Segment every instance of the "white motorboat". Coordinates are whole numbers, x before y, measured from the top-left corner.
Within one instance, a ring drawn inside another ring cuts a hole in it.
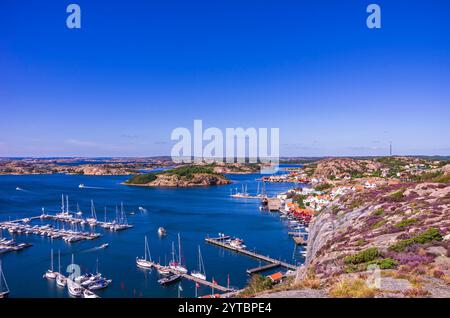
[[[84,188],[86,186],[83,184],[79,184],[78,188],[79,187],[80,188]]]
[[[158,230],[158,235],[161,236],[165,236],[167,233],[165,229],[163,227],[159,227]]]
[[[244,249],[246,247],[243,243],[243,240],[237,238],[232,240],[231,240],[229,244],[231,246],[238,249]]]
[[[83,293],[83,298],[97,298],[99,297],[90,291],[91,290],[85,289]]]
[[[109,284],[113,281],[102,278],[97,280],[96,280],[89,285],[88,288],[90,290],[98,290],[103,289],[109,286]]]

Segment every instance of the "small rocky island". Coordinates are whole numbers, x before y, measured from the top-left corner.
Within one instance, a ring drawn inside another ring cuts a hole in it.
[[[139,174],[134,176],[122,184],[125,184],[123,185],[157,187],[182,187],[203,186],[222,185],[231,183],[231,181],[222,174],[216,172],[212,167],[206,166],[185,166],[169,170],[151,173]]]

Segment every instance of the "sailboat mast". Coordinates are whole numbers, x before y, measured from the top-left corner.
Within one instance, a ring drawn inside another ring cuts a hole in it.
[[[51,249],[51,271],[53,272],[54,271],[53,260],[53,249]]]
[[[69,208],[68,195],[66,195],[66,213],[69,213]]]
[[[62,274],[61,273],[61,269],[60,254],[60,249],[58,252],[58,273]]]
[[[175,260],[175,250],[174,243],[172,240],[172,261],[174,264]]]
[[[179,263],[181,266],[182,261],[181,250],[181,244],[180,235],[178,232],[178,239],[179,255]]]
[[[64,213],[65,209],[64,198],[64,194],[62,194],[62,195],[61,199],[62,197],[61,205],[61,212]]]
[[[0,258],[0,292],[2,292],[4,288],[3,285],[5,286],[5,290],[3,291],[9,292],[9,288],[7,284],[5,276],[3,272],[2,265],[2,261]]]
[[[144,258],[147,262],[147,236],[145,236],[145,240],[144,249],[145,250],[144,253],[145,257]]]
[[[198,246],[198,258],[199,272],[202,272],[201,263],[201,255],[200,246]]]

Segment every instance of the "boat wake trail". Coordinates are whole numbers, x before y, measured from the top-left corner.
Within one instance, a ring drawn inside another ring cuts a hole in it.
[[[79,188],[84,189],[95,189],[108,190],[108,188],[102,187],[96,187],[90,186],[80,185]]]
[[[97,251],[105,249],[109,244],[107,243],[106,244],[102,244],[101,246],[99,246],[96,247],[90,248],[79,252],[82,253],[88,253]]]

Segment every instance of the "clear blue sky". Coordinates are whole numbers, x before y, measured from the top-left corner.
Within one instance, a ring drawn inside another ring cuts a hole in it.
[[[83,0],[62,1],[30,0],[1,0],[0,8],[0,156],[145,156],[170,154],[170,132],[178,126],[192,128],[194,119],[202,119],[206,127],[280,127],[281,154],[304,156],[327,155],[387,155],[390,139],[397,154],[450,154],[450,2],[446,0],[296,1],[193,0],[167,1],[136,0],[118,1]],[[376,2],[382,7],[382,30],[369,30],[366,26],[366,6]],[[82,10],[82,30],[66,29],[66,7],[71,2],[79,4]]]

